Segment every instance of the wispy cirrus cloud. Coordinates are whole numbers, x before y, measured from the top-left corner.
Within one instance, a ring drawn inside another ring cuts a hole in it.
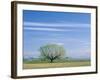
[[[28,27],[24,27],[24,30],[32,30],[45,31],[74,31],[70,29],[66,29],[68,30],[64,29],[66,30],[62,29],[50,28],[40,28]]]
[[[89,28],[90,26],[90,24],[80,23],[67,23],[69,22],[64,23],[66,22],[62,23],[63,22],[56,23],[58,22],[54,23],[48,23],[34,22],[24,22],[23,25],[24,25],[24,29],[27,30],[32,30],[45,31],[75,31],[77,27],[78,28]]]
[[[57,23],[58,22],[54,23],[49,23],[35,22],[24,22],[23,25],[26,26],[37,26],[50,27],[63,27],[61,28],[65,27],[69,27],[82,28],[86,28],[90,27],[90,24],[82,23],[75,23],[63,22],[65,23],[61,22]]]

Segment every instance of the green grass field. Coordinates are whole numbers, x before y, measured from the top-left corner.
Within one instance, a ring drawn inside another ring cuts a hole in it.
[[[73,61],[59,62],[57,61],[56,63],[56,61],[52,63],[46,62],[41,62],[37,63],[33,62],[33,64],[31,60],[31,62],[24,62],[23,67],[23,69],[32,69],[45,68],[54,68],[67,67],[75,67],[86,66],[90,66],[91,64],[89,60],[85,60],[79,61],[75,60],[77,61]]]

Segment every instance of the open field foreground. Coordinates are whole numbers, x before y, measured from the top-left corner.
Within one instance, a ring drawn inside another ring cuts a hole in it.
[[[66,67],[73,67],[86,66],[90,66],[90,64],[91,66],[90,61],[70,61],[72,62],[68,62],[58,63],[32,63],[34,64],[30,63],[24,63],[23,65],[23,69],[30,69],[43,68],[53,68]]]

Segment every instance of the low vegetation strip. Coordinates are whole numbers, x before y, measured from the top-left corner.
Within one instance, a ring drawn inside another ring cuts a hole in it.
[[[35,63],[34,64],[30,63],[27,63],[29,64],[25,63],[23,65],[23,69],[32,69],[45,68],[54,68],[67,67],[73,67],[86,66],[90,66],[90,64],[91,66],[90,61],[74,61],[76,62],[72,61],[74,62],[71,61],[71,62],[57,63],[37,63],[39,64]]]

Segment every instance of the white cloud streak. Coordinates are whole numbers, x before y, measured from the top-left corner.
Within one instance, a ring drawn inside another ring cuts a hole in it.
[[[63,27],[61,28],[65,27],[69,27],[82,28],[86,28],[90,27],[90,24],[82,23],[70,23],[66,22],[65,24],[65,22],[63,23],[59,22],[61,23],[46,23],[34,22],[24,22],[24,24],[22,25],[27,26],[37,26],[50,27]]]
[[[49,28],[40,28],[28,27],[24,27],[25,30],[32,30],[45,31],[73,31],[71,30],[66,29],[68,30],[64,29],[66,30],[62,29]]]

